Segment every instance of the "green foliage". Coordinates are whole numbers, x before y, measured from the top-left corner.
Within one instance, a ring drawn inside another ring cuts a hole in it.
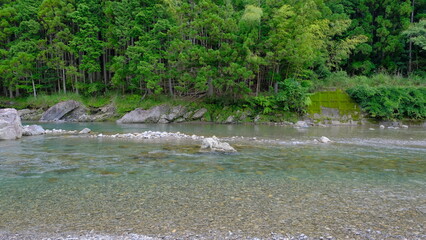
[[[379,119],[402,119],[406,118],[415,119],[426,119],[426,87],[378,87],[358,86],[347,90],[348,94],[361,105],[361,106],[371,117]]]
[[[130,96],[144,96],[152,102],[163,102],[155,99],[161,96],[218,99],[229,99],[234,102],[255,96],[251,101],[261,114],[271,115],[277,111],[293,111],[299,114],[304,112],[309,100],[303,85],[288,79],[311,80],[317,89],[328,87],[354,87],[361,83],[373,86],[399,85],[418,86],[425,84],[426,61],[424,47],[425,19],[426,1],[330,0],[223,1],[213,0],[186,1],[182,0],[151,1],[147,0],[18,0],[1,2],[0,11],[0,93],[11,98],[53,94],[74,93],[84,99],[99,97],[112,92],[121,94],[128,103],[119,106],[120,111],[125,112],[133,106],[140,106],[137,97],[126,99]],[[237,106],[232,103],[225,106]]]
[[[111,101],[115,106],[119,115],[122,115],[133,110],[137,108],[148,109],[155,106],[163,104],[176,105],[188,105],[188,102],[183,99],[173,99],[166,95],[145,97],[145,98],[141,95],[134,94],[132,95],[116,95],[111,98]]]
[[[346,72],[342,71],[338,71],[331,74],[325,78],[319,81],[315,82],[315,90],[321,90],[331,88],[343,89],[352,88],[361,85],[365,85],[373,87],[384,86],[426,86],[426,77],[422,76],[413,75],[409,77],[404,77],[400,75],[379,74],[375,74],[369,77],[365,76],[349,76]]]
[[[310,100],[308,91],[311,85],[310,81],[304,81],[301,83],[293,79],[287,79],[280,83],[280,91],[275,95],[263,95],[247,99],[251,106],[255,111],[259,113],[266,114],[272,113],[276,111],[293,112],[300,114],[306,113],[306,107],[310,104]]]
[[[417,23],[412,24],[407,30],[402,33],[409,38],[409,40],[413,41],[413,43],[417,45],[424,51],[426,51],[426,20],[424,19],[425,20],[421,20]]]

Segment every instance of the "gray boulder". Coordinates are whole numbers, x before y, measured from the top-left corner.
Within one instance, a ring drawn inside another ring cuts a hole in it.
[[[114,104],[109,104],[105,106],[100,108],[100,112],[99,112],[92,116],[92,119],[95,121],[105,120],[114,116],[115,116],[116,112],[116,108]]]
[[[179,106],[172,107],[169,112],[164,118],[170,122],[171,122],[183,116],[187,113],[186,107],[178,105]]]
[[[187,121],[201,119],[208,110],[204,108],[198,109],[196,112],[190,111],[184,106],[179,105],[172,107],[168,105],[160,105],[147,110],[141,109],[139,108],[124,115],[121,119],[117,120],[117,123],[161,123],[182,122]]]
[[[60,120],[63,120],[69,122],[87,122],[91,121],[91,116],[88,114],[89,110],[89,109],[82,105],[79,106],[63,116]]]
[[[0,139],[7,140],[13,139],[17,139],[22,137],[22,127],[21,120],[16,109],[8,108],[4,109],[0,109]]]
[[[219,139],[213,136],[212,138],[207,138],[203,139],[202,144],[200,150],[200,152],[225,152],[229,153],[236,152],[236,150],[226,142],[220,142]]]
[[[235,123],[235,117],[232,115],[228,116],[228,117],[225,121],[224,123],[229,124]]]
[[[37,125],[27,125],[23,127],[22,131],[22,135],[25,136],[32,136],[45,134],[45,130],[41,126]]]
[[[259,122],[261,118],[260,115],[256,115],[254,119],[254,122]]]
[[[310,126],[306,123],[308,122],[303,121],[299,121],[295,123],[294,126],[300,128],[306,128]]]
[[[87,128],[85,128],[78,133],[80,134],[87,134],[91,132],[91,129]]]
[[[138,108],[124,115],[121,119],[117,120],[117,123],[158,123],[162,116],[168,113],[169,111],[169,107],[165,105],[160,105],[147,110],[145,110]]]
[[[34,121],[38,121],[41,117],[43,113],[43,110],[41,109],[21,109],[23,110],[18,110],[18,113],[21,119],[21,120]]]
[[[207,109],[203,108],[202,108],[198,110],[191,116],[192,121],[193,120],[197,120],[200,119],[207,113]]]
[[[171,107],[167,105],[160,105],[147,110],[144,110],[139,108],[124,115],[121,119],[117,120],[118,123],[161,123],[180,122],[184,119],[188,112],[186,107],[182,106],[177,106]]]
[[[319,140],[320,143],[328,143],[332,141],[328,138],[324,136],[322,136]]]
[[[45,112],[43,114],[40,120],[41,121],[57,121],[62,119],[65,115],[69,113],[82,105],[78,102],[73,100],[68,100],[70,101],[61,102],[55,105],[50,108]]]

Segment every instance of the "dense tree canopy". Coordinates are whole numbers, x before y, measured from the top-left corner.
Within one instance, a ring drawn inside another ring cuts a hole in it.
[[[167,94],[175,96],[225,96],[234,98],[248,94],[255,95],[267,91],[278,91],[287,79],[320,81],[334,71],[345,71],[351,75],[367,75],[380,72],[407,76],[412,74],[425,75],[426,35],[426,0],[235,0],[60,0],[0,0],[0,87],[4,96],[12,97],[39,93],[74,92],[87,95],[102,94],[109,91],[143,94]]]

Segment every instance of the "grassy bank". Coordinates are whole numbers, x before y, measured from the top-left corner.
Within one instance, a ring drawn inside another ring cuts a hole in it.
[[[115,106],[118,118],[131,111],[137,108],[148,109],[152,107],[164,104],[173,105],[182,105],[192,109],[206,108],[208,110],[204,120],[214,122],[225,122],[232,115],[235,122],[251,122],[258,116],[259,121],[268,122],[296,121],[300,114],[288,110],[288,106],[280,106],[280,101],[275,97],[270,95],[266,96],[252,97],[235,100],[228,98],[207,98],[171,97],[163,95],[145,97],[138,95],[122,95],[114,94],[92,97],[86,97],[75,94],[56,94],[54,95],[40,95],[36,97],[31,96],[18,98],[0,98],[0,108],[33,109],[41,109],[46,110],[57,103],[69,100],[74,100],[83,103],[86,107],[93,108],[99,108],[110,104]]]
[[[0,107],[10,107],[18,109],[46,109],[60,102],[68,100],[76,100],[91,108],[99,108],[110,104],[115,106],[118,118],[126,113],[137,108],[147,109],[161,104],[178,105],[183,105],[193,109],[207,108],[208,112],[204,120],[214,122],[251,122],[255,120],[262,122],[270,122],[295,121],[306,114],[311,103],[312,92],[334,89],[341,89],[349,94],[351,98],[357,102],[368,116],[380,120],[394,120],[407,119],[422,120],[426,119],[426,83],[425,79],[417,77],[408,78],[379,74],[373,76],[369,78],[361,76],[355,77],[350,77],[344,72],[333,73],[329,78],[316,82],[304,81],[300,82],[293,79],[288,79],[280,83],[280,90],[277,94],[271,91],[258,96],[230,97],[223,96],[212,98],[171,97],[166,95],[153,95],[143,96],[134,94],[124,95],[113,93],[97,96],[84,96],[73,93],[66,94],[40,95],[36,97],[31,96],[11,99],[0,97]]]
[[[118,115],[134,110],[136,108],[148,108],[165,103],[168,103],[172,105],[176,105],[185,103],[185,99],[170,98],[166,96],[154,96],[143,98],[139,95],[123,95],[113,94],[89,97],[87,97],[73,93],[69,93],[66,94],[40,95],[36,97],[31,96],[11,99],[9,98],[0,98],[0,107],[9,107],[19,109],[23,109],[27,108],[34,109],[46,109],[60,102],[70,100],[74,100],[82,103],[86,106],[92,108],[97,108],[112,104],[116,107]]]

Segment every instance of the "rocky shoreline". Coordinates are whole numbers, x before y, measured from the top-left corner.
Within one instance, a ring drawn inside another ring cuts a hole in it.
[[[0,120],[2,124],[0,127],[0,139],[9,140],[18,139],[24,136],[49,135],[82,135],[91,138],[123,139],[138,140],[156,139],[177,140],[190,140],[200,142],[200,148],[199,152],[210,152],[233,153],[237,152],[236,149],[222,139],[217,138],[216,136],[208,137],[196,135],[188,135],[183,133],[177,132],[146,131],[138,133],[109,134],[97,133],[92,132],[91,129],[85,128],[81,130],[70,130],[56,129],[46,130],[42,127],[38,125],[28,125],[22,126],[20,118],[16,110],[14,109],[0,109]],[[321,138],[313,140],[313,143],[329,143],[333,141],[324,136],[322,136]],[[237,137],[226,138],[226,141],[234,141],[239,138]],[[297,122],[301,125],[296,127],[308,127],[307,123],[301,123]],[[251,140],[257,140],[255,137]]]
[[[91,122],[114,121],[121,124],[142,123],[158,123],[162,124],[177,123],[200,121],[203,122],[211,122],[206,118],[209,113],[206,108],[192,108],[180,105],[175,106],[165,105],[156,106],[149,109],[142,109],[138,108],[121,116],[117,113],[116,108],[111,104],[99,108],[91,109],[85,106],[81,103],[70,99],[69,101],[61,102],[51,107],[45,111],[42,109],[27,109],[17,110],[21,120],[28,121],[55,122]],[[322,127],[331,126],[350,126],[365,125],[378,126],[383,125],[384,127],[397,128],[407,126],[422,127],[426,127],[426,121],[405,120],[401,121],[376,121],[372,119],[364,118],[354,120],[349,118],[344,120],[340,118],[331,118],[328,115],[321,118],[317,118],[307,115],[302,120],[294,122],[286,121],[275,122],[265,121],[258,115],[251,119],[246,112],[241,114],[225,116],[223,120],[217,119],[213,121],[214,123],[225,124],[259,124],[283,126],[293,126],[297,128],[303,128],[313,126],[318,126]]]

